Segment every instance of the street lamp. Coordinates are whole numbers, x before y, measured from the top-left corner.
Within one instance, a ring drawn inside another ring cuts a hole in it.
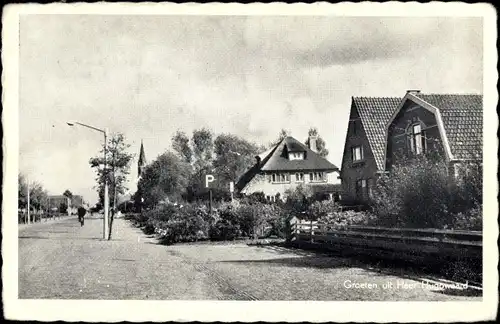
[[[108,186],[107,175],[105,171],[104,176],[104,209],[103,232],[103,239],[106,239],[106,234],[108,231],[108,223],[109,207]],[[100,132],[104,134],[104,170],[107,171],[107,133],[108,133],[107,129],[101,129],[75,121],[76,122],[66,122],[70,126],[79,125]]]

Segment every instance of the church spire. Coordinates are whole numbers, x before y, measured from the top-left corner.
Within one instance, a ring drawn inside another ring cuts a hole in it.
[[[140,177],[144,167],[145,167],[146,163],[146,159],[144,149],[143,142],[141,138],[141,143],[139,156],[138,163],[138,176]]]

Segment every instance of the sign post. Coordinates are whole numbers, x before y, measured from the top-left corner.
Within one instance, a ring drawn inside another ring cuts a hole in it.
[[[231,181],[230,184],[230,190],[231,198],[231,202],[233,202],[234,196],[233,198],[234,188],[234,182]]]
[[[214,176],[210,174],[207,174],[205,180],[206,188],[209,188],[209,207],[210,215],[212,212],[212,191],[209,185],[209,184],[215,180]]]

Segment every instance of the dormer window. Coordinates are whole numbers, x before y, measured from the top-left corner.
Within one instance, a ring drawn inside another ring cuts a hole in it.
[[[426,147],[426,143],[424,133],[422,130],[422,126],[419,122],[410,126],[407,131],[408,137],[407,136],[408,142],[408,148],[411,153],[415,155],[419,155],[423,153],[425,153]]]
[[[304,152],[289,152],[289,160],[304,160]]]

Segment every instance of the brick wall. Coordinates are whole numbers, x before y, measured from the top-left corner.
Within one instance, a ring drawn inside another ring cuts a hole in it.
[[[378,171],[375,159],[370,147],[364,128],[358,114],[358,113],[354,106],[351,110],[350,120],[348,127],[341,168],[342,187],[343,193],[342,200],[348,202],[358,201],[358,197],[356,195],[356,182],[361,179],[372,179],[372,182],[375,183],[377,176],[376,172]],[[363,147],[363,160],[359,162],[353,162],[352,153],[351,148],[359,145]]]

